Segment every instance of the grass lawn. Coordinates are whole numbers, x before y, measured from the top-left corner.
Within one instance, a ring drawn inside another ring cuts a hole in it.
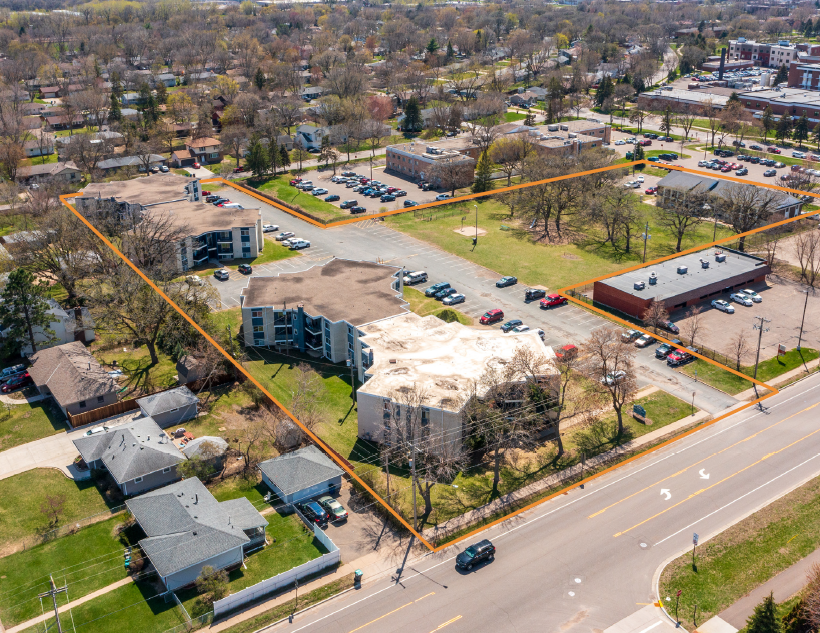
[[[433,298],[426,297],[423,292],[409,287],[404,287],[403,295],[409,306],[412,311],[422,316],[434,315],[440,318],[445,317],[443,320],[451,321],[455,318],[461,323],[465,325],[473,325],[473,319],[457,310],[457,308],[450,308],[442,305],[442,303]]]
[[[523,120],[526,118],[526,114],[519,112],[506,112],[504,116],[506,122],[513,122]]]
[[[55,152],[49,155],[33,157],[24,159],[20,162],[20,166],[31,166],[45,164],[52,164],[58,162],[58,154]]]
[[[4,625],[8,627],[40,615],[41,609],[37,594],[49,588],[48,574],[53,574],[56,583],[61,586],[68,582],[70,599],[75,600],[125,577],[123,550],[125,544],[115,536],[115,529],[124,521],[124,514],[83,528],[75,533],[0,559],[0,614]],[[134,530],[129,530],[124,533],[127,539]]]
[[[64,417],[60,410],[54,405],[52,400],[48,399],[30,404],[25,403],[13,405],[0,404],[0,451],[4,450],[64,431],[67,429]]]
[[[101,364],[110,365],[115,361],[125,374],[120,380],[120,386],[123,391],[124,396],[135,396],[144,393],[151,393],[177,384],[176,378],[177,372],[175,362],[160,350],[156,350],[159,361],[156,365],[152,365],[148,349],[144,345],[135,349],[127,346],[104,350],[97,350],[92,347],[91,351]]]
[[[85,127],[71,130],[61,130],[52,133],[56,137],[68,137],[73,135],[82,134],[91,134],[97,131],[99,131],[94,128]]]
[[[543,285],[551,289],[556,289],[619,270],[639,262],[642,254],[642,243],[636,238],[629,253],[602,244],[594,228],[576,236],[576,243],[554,244],[536,241],[542,237],[541,232],[532,233],[510,217],[508,209],[495,199],[478,202],[479,227],[489,232],[479,237],[477,247],[473,250],[471,239],[455,232],[461,225],[463,216],[470,217],[474,212],[472,203],[440,208],[442,216],[450,209],[457,209],[457,213],[425,222],[417,220],[411,212],[388,217],[384,221],[390,226],[424,241],[433,243],[447,251],[496,271],[501,275],[514,275],[526,285]],[[653,238],[648,245],[647,260],[674,253],[675,244],[669,231],[658,225],[655,218],[659,211],[653,205],[639,204],[638,208],[644,217],[641,222],[649,220]],[[712,241],[712,226],[703,224],[694,228],[682,243],[683,248]],[[719,236],[723,237],[731,233],[719,227]],[[502,225],[510,230],[501,230]]]
[[[13,549],[18,542],[36,535],[45,533],[51,529],[49,521],[40,510],[40,506],[46,495],[60,496],[65,499],[60,525],[67,525],[75,521],[108,510],[106,502],[92,480],[76,482],[67,478],[63,473],[53,469],[36,469],[0,480],[0,553],[7,548]]]
[[[234,337],[238,336],[242,322],[241,307],[236,307],[211,313],[211,321],[217,326],[218,330],[224,332],[229,325]]]
[[[645,157],[655,156],[659,156],[660,154],[669,153],[671,152],[677,154],[679,158],[686,159],[691,157],[690,155],[681,153],[678,149],[657,149],[645,151]]]
[[[204,277],[210,277],[216,269],[227,268],[231,270],[237,270],[239,264],[248,264],[252,266],[281,260],[296,256],[298,255],[298,251],[293,251],[283,246],[279,243],[271,239],[265,239],[262,252],[258,257],[250,259],[243,259],[239,258],[231,260],[220,260],[218,264],[212,262],[208,262],[199,266],[189,269],[181,279],[190,274],[194,274]]]
[[[682,371],[690,376],[694,376],[697,370],[697,378],[703,382],[732,395],[739,393],[753,387],[754,383],[704,361],[698,358],[694,363],[684,366]],[[820,354],[817,350],[803,347],[800,351],[793,349],[787,352],[784,356],[772,358],[759,363],[757,376],[758,380],[765,382],[799,367],[813,360],[817,359]],[[740,372],[750,377],[754,376],[754,366],[741,366]],[[730,360],[728,366],[735,370],[735,366]]]
[[[693,571],[690,551],[671,562],[662,573],[659,586],[661,598],[674,597],[678,589],[682,590],[679,612],[683,625],[688,628],[695,603],[698,604],[698,623],[703,623],[763,583],[820,547],[820,478],[816,478],[731,527],[697,548],[697,572]]]
[[[247,180],[248,185],[274,196],[283,201],[300,208],[324,220],[336,220],[348,217],[342,210],[330,203],[326,202],[320,197],[313,196],[310,192],[304,192],[293,187],[289,183],[292,177],[288,174],[260,180],[251,179]]]

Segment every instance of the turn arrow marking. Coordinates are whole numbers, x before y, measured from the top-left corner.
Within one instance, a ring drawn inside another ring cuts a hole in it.
[[[661,495],[666,495],[665,500],[670,500],[671,498],[671,491],[670,493],[669,489],[662,489],[660,492]]]
[[[710,475],[705,473],[705,469],[701,469],[699,472],[700,478],[703,479],[709,479]]]

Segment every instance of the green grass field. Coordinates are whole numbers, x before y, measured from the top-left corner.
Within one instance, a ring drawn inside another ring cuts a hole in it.
[[[0,402],[0,451],[7,450],[16,446],[57,433],[65,431],[67,427],[62,413],[50,399],[29,404],[25,403],[12,405],[6,405]],[[33,390],[26,390],[27,394]]]
[[[148,349],[144,345],[135,349],[119,347],[102,351],[93,349],[91,350],[94,355],[102,364],[111,365],[114,360],[125,374],[125,378],[120,381],[120,387],[125,391],[121,393],[131,395],[151,392],[173,386],[177,383],[175,378],[177,374],[175,361],[158,349],[157,354],[159,361],[156,365],[152,365]]]
[[[204,277],[208,277],[212,275],[214,271],[220,268],[227,268],[230,270],[237,270],[239,264],[248,264],[252,266],[286,259],[299,255],[298,251],[293,251],[283,246],[279,243],[271,239],[264,239],[263,250],[258,257],[250,259],[244,259],[222,260],[217,263],[209,262],[190,269],[184,275],[194,274]]]
[[[678,590],[682,591],[679,610],[679,616],[684,626],[689,628],[694,605],[698,604],[698,623],[701,624],[728,607],[755,588],[820,547],[820,478],[816,478],[731,527],[698,547],[696,559],[697,571],[693,571],[691,551],[671,562],[662,572],[659,586],[661,598],[673,597],[673,602],[665,604],[674,615],[674,597]]]
[[[328,221],[342,219],[350,216],[336,206],[323,200],[322,197],[313,196],[310,192],[304,192],[289,185],[291,175],[280,175],[262,180],[248,179],[247,184],[255,188],[267,193],[287,203],[298,207],[324,220]]]
[[[448,308],[434,298],[429,298],[424,295],[423,291],[412,288],[405,287],[403,293],[404,298],[408,303],[411,311],[422,316],[433,315],[439,317],[457,317],[458,322],[466,325],[470,325],[474,322],[472,318],[458,311],[457,306],[453,308]]]
[[[520,112],[506,112],[504,116],[505,120],[507,123],[524,120],[527,115]]]

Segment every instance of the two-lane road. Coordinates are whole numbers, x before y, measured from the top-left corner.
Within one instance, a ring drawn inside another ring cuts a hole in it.
[[[583,490],[573,490],[483,533],[497,546],[496,560],[465,573],[454,568],[454,557],[467,543],[462,543],[410,563],[404,569],[399,584],[385,577],[299,617],[291,624],[280,625],[277,630],[332,633],[375,632],[428,633],[441,630],[450,632],[547,631],[602,631],[657,599],[653,579],[661,564],[691,547],[692,532],[700,534],[701,542],[820,473],[820,377],[812,377],[766,401],[763,412],[756,408],[740,412],[594,481]]]

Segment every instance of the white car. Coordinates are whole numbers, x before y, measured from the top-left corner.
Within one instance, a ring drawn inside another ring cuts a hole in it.
[[[188,275],[185,279],[186,283],[190,286],[200,286],[204,284],[203,280],[197,275]]]
[[[623,381],[626,377],[626,372],[619,370],[615,372],[602,377],[600,380],[602,384],[609,386],[615,385]]]
[[[310,242],[306,240],[300,239],[291,240],[290,245],[291,250],[298,250],[310,247]]]
[[[327,189],[322,188],[319,188],[315,189],[311,192],[313,196],[325,195],[329,193]]]
[[[276,241],[284,241],[295,236],[294,232],[285,231],[278,234],[275,238]]]
[[[440,201],[445,200],[450,198],[449,194],[444,193],[442,194],[438,194],[435,198],[436,201]]]
[[[515,333],[520,333],[528,331],[531,329],[528,325],[524,324],[523,324],[513,328],[512,332]]]
[[[644,176],[642,175],[638,175],[636,179],[638,183],[644,183],[645,181]]]
[[[797,151],[793,151],[791,154],[792,157],[800,159],[805,159],[807,155],[803,152]]]
[[[223,268],[224,269],[217,269],[214,273],[214,277],[220,280],[225,280],[229,279],[230,274],[228,270]]]
[[[622,146],[626,144],[623,140],[616,140],[614,144],[617,146]]]
[[[762,298],[759,294],[754,291],[750,289],[743,289],[741,292],[748,297],[755,303],[759,303],[762,302]]]
[[[283,240],[281,243],[281,245],[287,248],[290,248],[293,243],[300,240],[298,239],[300,238],[291,237],[291,238]]]
[[[639,188],[641,183],[637,181],[627,181],[629,182],[624,183],[624,187],[629,188]]]
[[[262,228],[263,232],[267,233],[268,232],[273,232],[278,230],[280,226],[274,224],[266,223],[267,224],[263,224]]]
[[[734,314],[734,307],[724,300],[713,300],[711,303],[712,307],[720,311],[730,314]]]
[[[753,302],[751,298],[741,292],[737,292],[730,295],[730,299],[736,302],[748,307],[753,305]]]

